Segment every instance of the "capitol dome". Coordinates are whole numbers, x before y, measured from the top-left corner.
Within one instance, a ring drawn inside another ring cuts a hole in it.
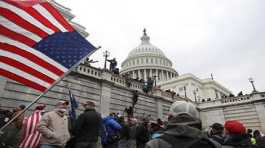
[[[150,38],[147,34],[145,29],[144,28],[143,35],[141,38],[141,44],[132,50],[129,54],[126,60],[122,62],[121,69],[121,74],[128,74],[133,78],[135,78],[147,80],[148,77],[155,78],[159,81],[164,80],[168,80],[174,77],[178,76],[178,74],[172,67],[172,63],[165,55],[162,50],[161,50],[155,46],[150,43]]]

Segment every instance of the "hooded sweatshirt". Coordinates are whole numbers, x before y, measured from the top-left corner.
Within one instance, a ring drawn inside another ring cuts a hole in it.
[[[196,145],[188,146],[191,148],[213,148],[218,147],[209,141],[204,141],[207,143],[203,143],[199,142],[200,139],[204,137],[205,137],[199,129],[186,125],[175,125],[171,127],[168,127],[166,131],[165,130],[164,135],[171,136],[169,137],[175,138],[176,142],[176,145],[172,145],[168,142],[166,141],[162,138],[155,139],[150,141],[146,144],[146,148],[185,148],[185,146],[189,145],[193,142],[197,140]]]

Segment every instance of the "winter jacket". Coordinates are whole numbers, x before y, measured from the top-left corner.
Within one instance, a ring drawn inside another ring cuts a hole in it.
[[[121,132],[120,130],[121,139],[128,140],[130,139],[130,127],[124,123],[120,123],[120,124],[122,127]]]
[[[136,142],[140,144],[141,143],[145,144],[146,143],[149,141],[150,137],[150,133],[147,127],[143,124],[139,125],[136,129],[136,133],[135,138],[136,138]]]
[[[13,123],[16,127],[16,128],[21,129],[23,124],[23,122],[25,115],[23,112],[20,116],[15,119]],[[18,111],[14,112],[14,113],[12,117],[13,118],[17,115],[21,113],[23,111],[22,110]]]
[[[101,115],[98,113],[93,109],[87,109],[79,116],[75,123],[75,128],[74,126],[73,133],[75,137],[76,141],[77,142],[97,142],[100,131],[101,126],[100,125],[102,121]]]
[[[213,136],[209,136],[209,138],[217,142],[222,145],[224,142],[224,137],[223,137],[219,135],[211,135]]]
[[[4,110],[0,109],[0,127],[4,126],[7,122],[7,121],[11,119],[12,113],[10,111],[6,110]]]
[[[265,148],[265,137],[260,137],[256,138],[256,144],[257,148]]]
[[[222,146],[219,144],[215,143],[205,137],[200,130],[186,125],[174,125],[176,126],[168,127],[166,130],[163,135],[158,138],[154,139],[150,141],[146,144],[146,148],[187,148],[185,147],[192,148],[219,148]],[[171,140],[166,140],[169,139]]]
[[[229,135],[225,137],[224,144],[223,143],[222,148],[252,148],[251,142],[249,137],[246,135]]]
[[[121,130],[122,128],[122,126],[116,121],[114,117],[109,116],[103,119],[103,124],[107,127],[107,131],[108,135],[112,135]]]
[[[101,139],[102,137],[102,142],[103,144],[107,144],[107,142],[108,138],[112,137],[114,135],[118,135],[120,130],[122,129],[122,126],[116,121],[114,117],[110,116],[107,116],[109,117],[105,117],[103,120],[102,125],[103,127],[101,128],[104,128],[104,134],[103,132]]]
[[[40,140],[40,144],[47,144],[60,146],[64,146],[68,140],[69,140],[70,136],[68,128],[68,118],[64,114],[60,113],[57,111],[50,111],[52,112],[45,113],[42,118],[38,126],[38,129],[42,136]]]

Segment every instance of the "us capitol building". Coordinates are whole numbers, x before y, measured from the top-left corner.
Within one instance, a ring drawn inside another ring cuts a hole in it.
[[[69,99],[69,88],[79,103],[90,100],[95,102],[97,109],[103,116],[107,116],[109,113],[114,112],[125,115],[125,109],[131,106],[136,95],[138,100],[135,106],[134,116],[140,119],[147,116],[154,120],[158,118],[166,121],[170,105],[174,102],[180,100],[190,101],[195,104],[198,108],[203,125],[203,129],[215,122],[224,123],[225,120],[239,120],[245,124],[247,128],[258,129],[265,132],[265,92],[254,91],[250,94],[233,96],[231,91],[221,84],[212,79],[201,79],[192,74],[184,74],[180,75],[174,68],[173,63],[166,56],[163,51],[152,44],[146,30],[144,30],[140,45],[133,49],[128,55],[127,59],[122,62],[120,75],[98,68],[92,66],[86,62],[82,63],[66,77],[46,94],[38,103],[45,103],[47,106],[47,110],[53,109],[58,100],[65,100]],[[29,105],[40,93],[23,85],[13,81],[0,77],[0,107],[6,109],[12,109],[21,104]],[[84,27],[71,21],[74,17],[69,8],[67,8],[52,0],[50,2],[55,6],[74,27],[79,33],[85,37],[89,36]],[[140,80],[146,81],[150,77],[158,83],[149,94],[143,92],[143,84]],[[128,85],[128,79],[123,76],[124,74],[131,76],[130,85]],[[36,107],[34,106],[29,111]]]
[[[169,80],[173,78],[178,76],[178,73],[172,67],[172,63],[165,55],[160,49],[150,43],[150,38],[147,34],[145,28],[143,34],[141,38],[141,44],[130,52],[127,59],[122,63],[121,68],[122,66],[121,74],[128,74],[133,78],[143,79],[146,81],[148,77],[152,78],[157,77],[157,81],[162,81]]]
[[[150,43],[150,38],[147,34],[146,29],[144,29],[143,34],[140,45],[133,49],[129,54],[127,58],[122,62],[121,67],[121,74],[126,74],[130,75],[134,79],[142,79],[146,82],[148,78],[154,79],[163,90],[171,90],[175,92],[180,96],[189,98],[195,102],[199,102],[203,99],[217,99],[221,98],[225,96],[229,96],[232,92],[222,85],[212,79],[201,79],[197,77],[192,74],[187,74],[179,75],[177,71],[173,68],[173,64],[159,48]]]
[[[163,90],[169,90],[174,92],[178,96],[182,98],[187,98],[198,107],[203,124],[205,128],[215,122],[224,123],[225,120],[239,120],[245,124],[248,128],[261,130],[265,132],[265,92],[258,92],[255,90],[250,94],[234,96],[232,92],[224,86],[216,81],[212,78],[201,79],[190,73],[180,75],[173,67],[172,63],[159,48],[150,43],[150,38],[147,34],[146,29],[144,30],[140,45],[133,49],[122,63],[121,68],[121,74],[125,74],[129,75],[134,79],[142,79],[146,82],[148,78],[151,78],[158,82],[157,87]]]

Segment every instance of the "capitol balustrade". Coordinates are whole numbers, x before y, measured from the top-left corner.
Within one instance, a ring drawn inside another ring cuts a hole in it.
[[[211,99],[209,98],[204,101],[202,101],[198,102],[199,107],[202,108],[214,107],[219,106],[223,106],[232,105],[251,102],[256,101],[265,101],[265,92],[257,92],[255,93],[249,94],[238,96],[233,97],[229,97],[218,99]]]
[[[92,67],[91,67],[84,65],[80,65],[76,68],[76,72],[77,72],[84,75],[92,77],[97,79],[101,79],[102,74],[102,70]]]
[[[113,83],[124,87],[128,87],[130,88],[138,91],[142,91],[143,87],[143,83],[139,82],[136,81],[130,78],[126,78],[119,75],[117,75],[113,74],[115,75],[111,75],[111,79],[110,79],[112,83],[113,81]]]
[[[175,92],[171,92],[163,91],[162,89],[158,88],[154,88],[152,91],[152,95],[158,96],[163,98],[169,101],[173,101],[171,102],[178,101],[184,101],[182,100],[187,101],[192,101],[188,98],[184,98],[180,96],[176,95],[176,94]]]
[[[138,91],[142,91],[143,85],[143,83],[135,81],[136,80],[126,78],[122,76],[117,74],[113,74],[113,73],[107,70],[100,69],[85,65],[81,65],[77,67],[76,72],[77,72],[84,75],[98,79],[105,80],[112,82],[116,85],[118,85],[124,87],[130,88]]]
[[[250,97],[248,96],[244,96],[240,97],[231,97],[227,98],[215,99],[207,99],[206,101],[202,102],[200,102],[198,103],[201,108],[214,107],[218,106],[231,105],[241,103],[245,103],[250,101]]]
[[[221,101],[222,104],[227,103],[232,103],[245,102],[250,100],[251,96],[249,95],[243,95],[245,96],[232,97],[226,98],[222,98]]]
[[[80,74],[84,75],[97,79],[101,80],[105,80],[109,82],[111,82],[115,85],[136,90],[143,93],[143,83],[133,79],[122,76],[123,75],[114,74],[111,72],[107,70],[97,68],[85,65],[86,64],[82,64],[76,68],[76,72],[80,73]],[[155,96],[162,97],[163,99],[173,101],[182,100],[191,101],[186,98],[186,99],[176,95],[171,92],[167,92],[160,89],[153,89],[151,94]]]

